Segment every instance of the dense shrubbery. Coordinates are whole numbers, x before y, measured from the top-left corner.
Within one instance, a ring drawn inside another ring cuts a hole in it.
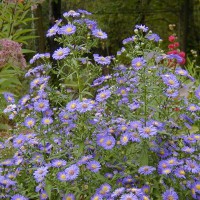
[[[100,41],[107,38],[107,34],[100,29],[95,21],[85,18],[89,13],[83,10],[64,12],[65,20],[60,20],[47,32],[47,37],[55,37],[60,46],[53,54],[36,54],[29,62],[35,66],[27,72],[25,76],[30,79],[30,92],[17,101],[10,92],[4,94],[9,106],[3,111],[17,121],[13,136],[0,145],[1,149],[14,148],[16,152],[12,158],[0,161],[1,169],[0,183],[2,199],[9,198],[13,200],[36,199],[61,199],[65,200],[82,199],[100,200],[105,199],[137,200],[160,199],[169,200],[200,199],[200,188],[199,175],[200,171],[199,156],[199,139],[200,88],[190,74],[178,65],[183,62],[183,58],[177,53],[166,54],[159,46],[161,41],[159,35],[152,33],[145,25],[137,25],[134,30],[135,35],[123,40],[124,47],[114,56],[103,56],[96,54],[92,54],[92,48],[97,46]],[[111,74],[100,76],[102,68],[112,66],[113,71]],[[57,74],[57,83],[52,83],[50,74]],[[52,65],[50,58],[54,60]],[[173,67],[170,66],[173,60]]]

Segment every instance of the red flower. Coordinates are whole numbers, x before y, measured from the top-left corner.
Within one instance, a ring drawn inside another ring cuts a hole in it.
[[[174,45],[174,47],[177,47],[175,48],[179,47],[179,42],[175,42]]]
[[[176,38],[174,35],[170,35],[172,36],[169,36],[168,40],[171,42],[173,42],[177,39]]]
[[[179,57],[180,56],[183,58],[185,58],[185,52],[180,51],[182,52],[179,53]]]
[[[174,44],[169,44],[168,47],[170,49],[174,49],[175,48]]]

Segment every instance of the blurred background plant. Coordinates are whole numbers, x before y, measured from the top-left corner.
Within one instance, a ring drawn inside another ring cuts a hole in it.
[[[26,61],[24,57],[23,53],[28,53],[35,52],[30,43],[34,43],[34,39],[37,37],[35,32],[34,25],[34,20],[36,19],[32,14],[34,7],[42,1],[35,1],[29,0],[25,1],[21,0],[2,0],[0,6],[0,10],[2,11],[0,15],[0,130],[2,129],[4,130],[8,128],[9,120],[3,115],[2,111],[5,107],[5,103],[1,95],[5,92],[12,92],[17,96],[26,89],[26,85],[23,80],[24,70],[26,66]]]

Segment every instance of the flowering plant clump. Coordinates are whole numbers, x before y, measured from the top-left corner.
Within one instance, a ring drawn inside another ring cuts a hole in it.
[[[66,26],[60,19],[48,32],[47,36],[54,36],[61,45],[52,55],[46,54],[36,54],[30,62],[40,64],[26,72],[26,77],[32,77],[30,84],[30,93],[22,97],[19,101],[15,100],[12,94],[5,94],[9,106],[3,111],[17,120],[16,129],[16,134],[0,145],[3,150],[11,146],[17,151],[13,157],[0,162],[0,177],[1,199],[9,198],[13,200],[36,199],[65,199],[118,200],[137,200],[160,199],[166,200],[199,199],[200,195],[199,131],[200,97],[200,88],[186,70],[177,65],[175,69],[167,67],[171,57],[158,47],[161,41],[159,36],[153,33],[145,25],[136,25],[133,36],[123,41],[124,46],[115,56],[103,56],[95,53],[91,57],[91,48],[97,45],[99,40],[107,39],[107,34],[97,27],[97,23],[82,16],[92,14],[84,10],[70,11],[63,14],[68,22]],[[99,77],[102,67],[113,66],[113,73]],[[49,75],[52,71],[58,75],[58,87],[54,87]],[[187,92],[183,92],[183,88],[193,80],[193,87],[189,88]],[[48,60],[50,56],[56,61],[56,68]],[[122,58],[126,57],[126,65]],[[25,129],[27,134],[21,133]]]

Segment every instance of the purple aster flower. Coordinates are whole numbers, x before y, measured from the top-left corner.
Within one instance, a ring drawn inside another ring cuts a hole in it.
[[[200,172],[200,167],[199,163],[198,165],[196,161],[188,159],[187,161],[186,159],[186,166],[185,164],[184,168],[187,172],[198,173]]]
[[[157,130],[154,126],[150,125],[151,126],[141,127],[138,129],[139,131],[140,136],[143,138],[150,138],[148,137],[153,136],[157,134]]]
[[[125,45],[126,44],[134,41],[134,37],[131,37],[127,38],[122,41],[123,45]]]
[[[49,125],[53,123],[53,119],[50,117],[43,117],[41,121],[42,124],[45,125]]]
[[[24,124],[27,128],[31,128],[35,125],[36,121],[34,118],[28,117],[27,117],[24,122]]]
[[[169,87],[169,89],[168,87],[165,93],[166,96],[174,98],[178,96],[179,93],[178,90],[177,90],[174,88]]]
[[[26,95],[24,96],[19,100],[19,104],[23,106],[24,105],[25,105],[30,98],[30,95]]]
[[[92,31],[92,35],[98,38],[105,39],[107,39],[107,34],[100,29],[93,29]]]
[[[73,112],[77,110],[79,102],[78,100],[74,100],[70,101],[66,106],[66,108],[69,112]]]
[[[185,178],[183,179],[187,178],[185,176],[186,173],[184,169],[182,168],[177,168],[174,172],[175,176],[179,178]]]
[[[129,109],[133,111],[140,107],[140,103],[136,102],[129,104],[128,107],[131,108]]]
[[[103,76],[101,77],[100,77],[94,80],[92,86],[95,87],[93,86],[98,86],[102,84],[105,80],[105,77]]]
[[[134,58],[132,61],[132,67],[136,70],[140,70],[146,63],[146,62],[143,57],[136,57],[138,58]]]
[[[200,101],[200,87],[198,87],[199,88],[195,91],[195,95]]]
[[[152,174],[152,172],[156,170],[156,168],[151,166],[144,166],[140,167],[138,171],[140,174],[147,175]]]
[[[109,179],[112,179],[114,175],[111,173],[105,173],[105,175],[104,176]]]
[[[98,95],[97,93],[96,100],[96,101],[101,102],[105,101],[107,99],[111,96],[111,94],[110,90],[103,90],[105,91],[101,91]]]
[[[48,172],[48,167],[41,166],[43,167],[40,167],[33,173],[34,177],[37,182],[42,182],[43,181],[45,177]]]
[[[177,80],[175,75],[171,74],[164,74],[166,75],[162,75],[163,82],[168,86],[171,88],[178,88],[179,87],[179,83],[178,80]]]
[[[101,166],[99,162],[94,160],[93,161],[89,161],[87,164],[87,168],[91,171],[95,173],[97,173],[101,168]]]
[[[66,177],[67,175],[67,180],[70,181],[76,179],[79,174],[80,171],[78,166],[75,164],[74,164],[69,167],[65,169]]]
[[[171,60],[172,59],[176,59],[177,62],[180,63],[183,61],[183,58],[177,54],[170,54],[165,57]]]
[[[141,188],[143,193],[148,194],[150,193],[150,186],[149,185],[145,185]]]
[[[132,193],[127,193],[129,194],[123,194],[120,198],[120,200],[138,200],[137,196]]]
[[[48,53],[41,54],[37,53],[38,54],[35,54],[31,60],[30,59],[29,63],[32,64],[37,60],[41,58],[50,58],[50,54]]]
[[[66,194],[65,194],[62,199],[63,200],[75,200],[75,198],[74,194],[70,193]]]
[[[163,200],[178,200],[178,196],[176,192],[175,192],[173,188],[169,188],[171,189],[165,191],[162,195]]]
[[[34,107],[35,111],[40,112],[45,112],[48,108],[49,110],[49,101],[48,100],[40,99],[38,101],[34,102]]]
[[[188,71],[185,70],[179,67],[175,69],[175,73],[182,76],[188,76]]]
[[[159,42],[160,38],[160,36],[154,33],[150,34],[146,36],[147,39],[152,41]]]
[[[93,54],[93,55],[95,62],[99,63],[97,64],[105,65],[109,65],[111,62],[111,57],[109,56],[105,57],[103,56],[99,56],[99,54]]]
[[[11,93],[5,92],[3,93],[4,97],[8,103],[14,103],[15,102],[14,95]]]
[[[40,200],[46,200],[48,197],[48,195],[46,191],[44,189],[42,192],[41,190],[40,196]]]
[[[78,166],[85,164],[91,159],[94,157],[91,155],[86,155],[88,156],[83,156],[77,163]]]
[[[200,107],[194,104],[192,104],[188,106],[187,110],[192,111],[190,112],[194,112],[200,110]]]
[[[193,188],[195,192],[199,194],[200,194],[200,181],[196,181],[198,182],[194,182],[192,185],[192,190]]]
[[[131,121],[130,124],[131,129],[134,129],[135,130],[142,126],[142,123],[139,121]]]
[[[60,60],[64,58],[68,55],[69,55],[70,51],[71,50],[67,47],[65,48],[61,48],[61,47],[55,51],[52,56],[55,60]]]
[[[186,153],[191,154],[195,152],[195,148],[186,146],[181,149],[181,150]]]
[[[119,196],[125,192],[125,188],[123,187],[119,188],[118,188],[113,191],[111,195],[111,198],[114,198]]]
[[[97,28],[97,22],[93,20],[87,19],[84,20],[87,26],[90,30],[93,30]]]
[[[77,12],[73,10],[71,10],[62,14],[64,15],[62,16],[66,17],[73,16],[71,17],[76,17],[80,16],[80,13]]]
[[[21,134],[19,135],[15,138],[13,140],[13,146],[14,148],[18,148],[22,147],[26,140],[26,136]]]
[[[92,15],[92,13],[82,9],[78,9],[77,12],[78,12],[85,15]]]
[[[66,165],[67,162],[64,160],[59,159],[55,159],[51,161],[52,165],[52,167],[54,167],[58,168]]]
[[[57,31],[58,33],[59,28],[57,24],[54,25],[54,26],[49,29],[46,35],[46,37],[50,37],[54,35],[56,35]]]
[[[27,200],[29,199],[19,194],[15,194],[15,195],[11,197],[11,200]]]
[[[121,135],[120,140],[121,145],[127,145],[127,144],[129,140],[129,134],[127,133],[125,133]]]
[[[79,113],[84,113],[88,111],[91,111],[93,109],[94,105],[92,104],[91,104],[90,100],[86,100],[84,101],[79,103],[77,109],[77,111],[81,112]]]
[[[117,89],[117,94],[119,94],[123,96],[127,96],[130,89],[125,87],[121,87]]]
[[[58,180],[59,180],[63,182],[63,181],[67,181],[68,179],[67,180],[67,176],[65,172],[66,171],[60,171],[62,172],[58,172],[57,176]]]
[[[111,189],[111,187],[108,183],[104,183],[104,185],[103,183],[97,191],[97,193],[101,194],[103,196],[108,195],[106,194],[110,193]]]
[[[147,26],[140,24],[142,25],[136,25],[135,28],[143,31],[143,32],[147,32],[148,31],[148,27],[145,27]]]
[[[100,194],[97,193],[95,194],[91,197],[91,200],[103,200],[103,196]]]
[[[141,142],[140,137],[138,132],[129,132],[129,139],[133,142],[140,142],[140,140]]]
[[[76,26],[75,26],[71,24],[67,24],[69,25],[62,26],[59,30],[58,32],[59,34],[68,35],[74,34],[76,31]]]
[[[0,184],[4,186],[3,187],[9,188],[10,187],[16,185],[16,182],[12,180],[10,180],[10,179],[3,176],[0,176]]]
[[[12,166],[14,164],[13,159],[7,159],[5,160],[0,162],[0,166]]]
[[[114,137],[112,136],[106,136],[105,139],[104,137],[101,145],[104,149],[108,150],[112,149],[115,145],[116,142]]]

